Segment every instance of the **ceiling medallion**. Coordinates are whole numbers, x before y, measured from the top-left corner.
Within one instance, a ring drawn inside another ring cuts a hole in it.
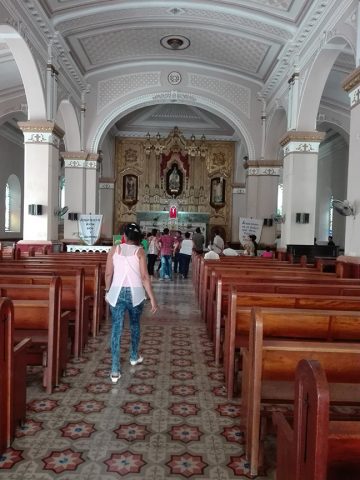
[[[168,73],[168,82],[172,85],[177,85],[181,83],[182,78],[180,73],[175,71]]]
[[[183,50],[189,47],[190,43],[189,39],[181,35],[169,35],[162,38],[161,38],[160,42],[163,47],[167,49],[174,50]]]

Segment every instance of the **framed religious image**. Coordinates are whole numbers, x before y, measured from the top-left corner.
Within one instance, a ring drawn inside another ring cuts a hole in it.
[[[175,197],[181,194],[183,189],[183,173],[178,167],[177,163],[173,163],[170,168],[166,175],[166,190],[168,194]]]
[[[128,174],[123,176],[123,196],[122,200],[125,204],[130,206],[136,204],[138,200],[138,179],[136,175]]]
[[[221,177],[216,177],[212,179],[211,178],[210,197],[210,205],[214,208],[222,208],[225,204],[225,179]]]

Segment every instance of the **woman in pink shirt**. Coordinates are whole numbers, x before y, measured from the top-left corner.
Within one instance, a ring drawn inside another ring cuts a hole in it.
[[[139,225],[132,223],[126,226],[124,234],[126,242],[120,245],[113,246],[108,255],[105,274],[106,300],[109,303],[112,317],[111,347],[112,359],[112,367],[110,376],[112,383],[116,384],[121,377],[120,360],[120,344],[126,309],[129,313],[131,337],[130,354],[130,365],[136,365],[143,362],[143,357],[139,355],[140,329],[140,319],[145,299],[145,290],[151,302],[151,312],[155,313],[158,307],[151,285],[147,269],[146,258],[144,250],[140,245],[142,236]]]
[[[271,250],[270,251],[270,247],[266,247],[265,251],[263,252],[261,256],[265,258],[273,258],[273,254]]]

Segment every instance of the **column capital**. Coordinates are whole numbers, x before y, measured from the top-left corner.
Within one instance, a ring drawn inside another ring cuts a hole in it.
[[[346,92],[350,92],[354,89],[360,85],[360,67],[358,67],[353,71],[346,77],[342,83],[343,88]]]
[[[285,156],[291,153],[318,153],[319,149],[319,145],[325,137],[325,132],[313,131],[289,131],[281,138],[279,143],[283,147]]]
[[[58,147],[60,141],[63,137],[65,133],[55,122],[43,120],[44,121],[32,121],[18,122],[19,128],[23,131],[25,143],[37,143],[52,144]]]
[[[98,164],[99,154],[91,153],[83,151],[79,151],[75,152],[62,152],[62,156],[64,159],[65,167],[72,168],[79,168],[96,169]]]
[[[283,160],[248,160],[247,165],[246,172],[247,176],[279,176],[281,172],[281,169],[283,165]]]

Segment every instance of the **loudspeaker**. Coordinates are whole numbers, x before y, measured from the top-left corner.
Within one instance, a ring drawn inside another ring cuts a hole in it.
[[[263,226],[266,226],[271,227],[273,224],[273,219],[269,218],[265,218],[263,222]]]
[[[71,213],[68,213],[68,220],[74,221],[78,220],[78,213],[73,212],[69,212]]]
[[[304,213],[296,213],[296,223],[307,224],[309,223],[310,218],[310,214],[308,213],[302,212]]]
[[[42,205],[38,204],[29,204],[28,207],[28,214],[31,215],[42,215]]]

